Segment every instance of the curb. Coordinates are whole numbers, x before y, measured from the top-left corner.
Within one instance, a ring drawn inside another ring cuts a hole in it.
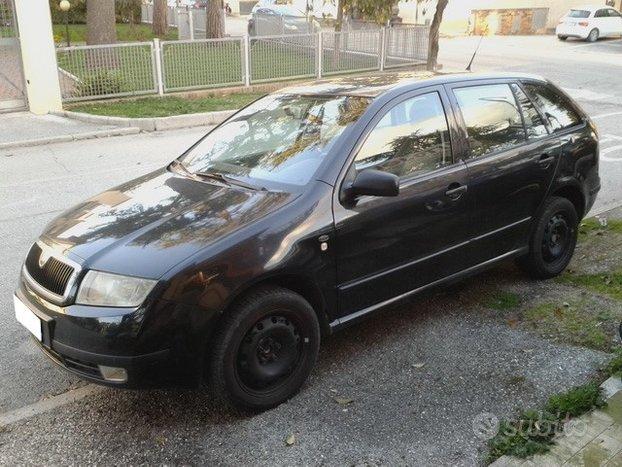
[[[116,128],[80,133],[27,140],[13,141],[15,142],[0,143],[0,150],[18,147],[25,147],[43,145],[49,144],[82,140],[115,136],[121,136],[125,135],[136,134],[140,132],[140,128],[133,126],[125,126],[127,127]]]
[[[52,114],[63,117],[84,122],[122,127],[134,127],[149,132],[192,127],[197,126],[217,125],[235,113],[237,110],[228,110],[211,112],[187,114],[165,117],[139,118],[115,117],[94,115],[85,113],[68,111],[52,112]]]

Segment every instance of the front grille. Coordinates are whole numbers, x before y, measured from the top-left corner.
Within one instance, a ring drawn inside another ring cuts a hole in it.
[[[45,263],[40,267],[39,260],[43,252],[42,248],[35,242],[28,254],[25,264],[28,273],[32,279],[45,289],[58,296],[63,296],[67,287],[69,281],[74,271],[73,267],[61,261],[54,257],[49,257]]]

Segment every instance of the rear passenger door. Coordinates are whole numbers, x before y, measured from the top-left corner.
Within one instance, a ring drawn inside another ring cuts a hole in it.
[[[470,251],[474,263],[481,263],[516,251],[526,245],[532,219],[543,199],[552,180],[560,153],[560,143],[558,138],[550,136],[542,114],[537,110],[517,82],[493,80],[451,85],[452,104],[462,122],[462,131],[468,147],[465,159],[469,174],[469,188],[475,200]]]

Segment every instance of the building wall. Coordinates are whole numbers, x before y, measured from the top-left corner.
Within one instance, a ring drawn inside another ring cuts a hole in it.
[[[525,9],[536,8],[548,8],[548,13],[546,24],[546,29],[554,29],[560,19],[569,9],[583,6],[587,4],[601,4],[605,7],[605,0],[597,0],[593,1],[587,0],[459,0],[448,2],[440,32],[447,34],[463,34],[472,31],[474,19],[472,15],[473,10]],[[414,23],[417,15],[420,23],[430,22],[434,15],[436,4],[435,0],[426,1],[419,5],[417,14],[417,1],[399,1],[400,13],[405,22]],[[621,0],[615,0],[615,8],[622,11]]]

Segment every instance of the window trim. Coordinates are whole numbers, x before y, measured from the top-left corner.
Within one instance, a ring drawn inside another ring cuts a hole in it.
[[[524,118],[514,93],[510,85],[512,83],[518,83],[517,79],[498,78],[496,79],[488,79],[453,83],[445,85],[449,92],[450,99],[456,119],[461,130],[463,143],[465,148],[463,161],[467,162],[496,156],[502,153],[533,143],[534,139],[529,141],[524,123]],[[517,104],[523,125],[524,135],[525,139],[520,143],[504,148],[493,151],[481,156],[473,157],[466,124],[456,96],[454,90],[469,87],[477,87],[504,84],[508,86]],[[547,137],[551,137],[550,133]]]
[[[360,133],[345,162],[336,180],[335,187],[335,198],[341,205],[345,207],[342,197],[345,184],[356,171],[355,166],[355,159],[358,152],[378,123],[392,108],[407,100],[426,94],[436,92],[439,96],[445,115],[449,131],[450,147],[452,155],[452,163],[433,171],[415,174],[407,178],[400,178],[400,186],[405,186],[413,183],[416,179],[428,176],[434,173],[451,168],[463,163],[462,155],[464,150],[459,132],[460,125],[456,118],[455,112],[449,95],[444,85],[433,85],[410,90],[408,90],[386,102],[374,115],[368,122],[365,127]]]
[[[519,81],[516,81],[509,84],[516,101],[523,120],[523,124],[527,141],[537,141],[548,137],[552,135],[552,131],[548,124],[545,117],[537,105],[533,101],[533,100],[523,88]],[[548,134],[533,138],[529,138],[526,125],[525,114],[524,108],[518,98],[517,94],[512,86],[515,85],[525,95],[528,100],[532,105],[537,114],[539,115],[544,126],[546,133]]]

